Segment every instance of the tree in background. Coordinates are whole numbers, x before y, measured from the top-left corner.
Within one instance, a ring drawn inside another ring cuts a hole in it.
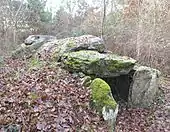
[[[0,38],[1,42],[0,47],[1,52],[0,53],[2,53],[5,51],[12,50],[16,48],[16,45],[22,42],[24,38],[28,36],[28,34],[36,33],[38,32],[40,33],[39,29],[43,29],[41,28],[52,21],[52,13],[49,11],[45,9],[46,5],[46,1],[44,0],[29,0],[26,2],[23,1],[25,0],[1,0],[0,3]]]
[[[8,50],[9,49],[15,47],[15,43],[17,43],[19,39],[17,33],[21,28],[22,30],[23,24],[24,26],[23,22],[25,19],[25,9],[26,7],[22,1],[10,0],[3,0],[1,1],[0,2],[0,36],[1,44],[0,46],[2,51]]]
[[[54,33],[57,37],[58,38],[63,38],[65,35],[66,37],[69,36],[71,31],[70,32],[72,25],[72,18],[71,14],[65,11],[64,7],[60,7],[60,8],[56,13],[54,17],[54,22],[53,24],[55,25],[54,29]]]
[[[45,22],[47,23],[52,21],[52,12],[48,10],[46,10],[46,4],[47,0],[27,0],[28,4],[27,2],[27,6],[30,12],[30,19],[32,19],[36,22]]]
[[[57,36],[57,38],[63,38],[73,36],[79,36],[85,34],[90,34],[95,35],[101,37],[101,33],[105,41],[106,47],[110,50],[118,54],[122,55],[126,55],[134,58],[146,65],[163,69],[170,71],[170,63],[169,59],[170,55],[170,35],[170,4],[169,0],[95,0],[91,1],[85,0],[63,0],[61,5],[59,9],[55,12],[47,8],[46,4],[47,0],[27,0],[25,3],[24,0],[0,0],[0,38],[1,42],[0,45],[1,53],[6,50],[10,51],[23,41],[28,35],[33,34],[44,34]]]
[[[169,12],[170,7],[170,3],[166,0],[126,0],[128,1],[114,3],[112,7],[116,7],[106,16],[106,27],[105,34],[107,42],[107,47],[116,53],[123,55],[127,55],[132,57],[136,59],[142,63],[146,65],[162,69],[163,68],[170,71],[168,59],[170,56],[169,47],[170,49],[169,41],[167,33],[170,34],[170,25],[169,21],[170,17]]]

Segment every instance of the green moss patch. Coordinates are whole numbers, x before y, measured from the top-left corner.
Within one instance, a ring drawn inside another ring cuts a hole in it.
[[[111,90],[110,86],[103,80],[99,78],[95,78],[97,79],[93,80],[90,86],[90,87],[92,91],[92,101],[96,109],[99,113],[101,113],[104,106],[107,109],[116,109],[117,104],[113,97],[112,98]]]
[[[64,65],[67,70],[74,72],[82,72],[88,75],[95,75],[99,77],[113,77],[117,76],[124,75],[128,74],[133,68],[136,62],[137,61],[131,58],[127,58],[115,55],[116,54],[103,54],[96,51],[83,50],[75,52],[67,53],[66,53],[62,55],[61,61]]]

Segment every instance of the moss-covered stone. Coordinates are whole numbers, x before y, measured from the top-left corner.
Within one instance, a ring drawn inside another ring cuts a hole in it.
[[[109,85],[103,80],[99,78],[97,78],[93,80],[90,86],[92,93],[91,92],[92,105],[99,113],[108,124],[108,131],[110,132],[114,132],[115,125],[116,119],[118,112],[118,105],[112,96],[111,91],[111,89]]]
[[[74,40],[70,39],[71,40],[68,40],[67,46],[68,48],[72,48],[76,47],[76,44]]]
[[[63,54],[61,60],[65,67],[66,68],[71,71],[74,72],[82,72],[89,75],[95,75],[101,77],[111,77],[118,76],[122,74],[128,74],[135,64],[136,60],[130,58],[118,56],[114,54],[103,54],[96,51],[82,50],[83,51],[72,52]]]
[[[102,113],[102,109],[105,107],[106,110],[113,109],[113,110],[116,109],[117,104],[113,97],[112,98],[111,90],[110,86],[103,80],[99,78],[95,78],[97,79],[93,80],[90,86],[90,87],[92,91],[92,101],[95,107],[99,113]]]

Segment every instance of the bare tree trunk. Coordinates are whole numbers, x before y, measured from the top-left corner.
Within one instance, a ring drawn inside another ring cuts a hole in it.
[[[153,45],[155,45],[155,40],[154,42],[155,36],[155,34],[156,30],[155,32],[156,26],[156,4],[155,0],[154,0],[154,4],[153,7],[154,5],[153,9],[151,6],[151,10],[154,11],[153,14],[154,18],[153,19],[153,23],[152,32],[151,39],[149,45],[149,56],[148,54],[149,59],[148,60],[151,67],[152,67],[153,60],[152,53]]]
[[[106,0],[103,0],[103,15],[101,27],[102,28],[101,31],[101,37],[104,41],[103,35],[104,37],[104,26],[106,15]]]
[[[143,7],[140,6],[140,2],[138,0],[138,24],[137,22],[138,26],[137,31],[138,29],[137,33],[136,46],[136,57],[138,61],[140,58],[140,51],[142,42],[141,38],[142,40],[142,30],[143,32],[142,25],[142,19],[141,15],[142,17],[142,12],[141,8]]]
[[[13,29],[13,41],[15,45],[16,43],[16,31],[17,30]]]
[[[111,0],[111,8],[110,12],[113,12],[114,2],[114,0]]]

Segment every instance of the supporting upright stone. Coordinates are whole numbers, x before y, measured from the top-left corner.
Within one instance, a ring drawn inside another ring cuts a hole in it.
[[[137,107],[148,107],[152,105],[152,103],[153,103],[158,91],[159,80],[160,72],[157,70],[149,67],[141,66],[137,66],[134,68],[135,72],[133,76],[133,80],[129,99],[132,106]]]

